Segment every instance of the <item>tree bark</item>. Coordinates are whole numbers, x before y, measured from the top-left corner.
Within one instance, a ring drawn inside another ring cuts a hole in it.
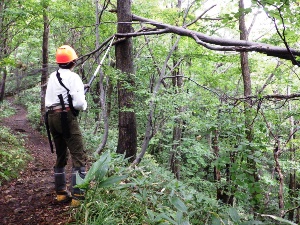
[[[4,16],[5,2],[6,1],[2,0],[0,2],[0,35],[1,33],[0,42],[0,60],[4,58],[6,56],[7,52],[6,44],[7,32],[3,32],[4,22]],[[0,78],[2,73],[2,76],[0,86],[0,102],[4,101],[5,85],[7,75],[7,71],[5,67],[4,65],[4,67],[0,69]]]
[[[244,97],[246,98],[251,95],[252,91],[250,71],[248,57],[248,52],[241,52],[240,55],[241,68],[244,87]],[[245,128],[246,128],[245,132],[246,138],[248,141],[248,147],[250,150],[250,154],[254,156],[254,151],[250,144],[253,140],[253,128],[251,111],[252,101],[251,99],[246,99],[244,106]],[[244,4],[243,0],[240,0],[239,3],[240,16],[239,21],[240,39],[246,41],[248,40],[248,32],[245,23]],[[258,181],[257,170],[255,161],[251,158],[247,158],[248,165],[250,169],[249,176],[253,177],[253,181],[249,181],[252,183],[251,186],[252,189],[257,190]],[[257,210],[260,204],[257,198],[258,191],[252,191],[252,199],[254,203],[254,209]]]
[[[48,68],[48,56],[49,36],[49,25],[50,27],[48,15],[47,13],[49,4],[48,1],[45,0],[42,2],[43,6],[43,19],[44,25],[43,36],[42,55],[42,66],[41,85],[41,102],[40,111],[41,109],[40,125],[43,125],[44,121],[43,116],[45,113],[45,95],[47,86]]]
[[[293,167],[293,169],[291,169],[289,176],[289,194],[291,201],[291,205],[295,205],[294,206],[297,204],[295,200],[293,200],[297,198],[296,183],[296,171]],[[293,116],[291,116],[289,120],[290,124],[290,140],[296,139],[295,138],[294,132],[295,126],[295,121]],[[294,144],[292,143],[291,142],[289,150],[290,156],[290,162],[295,162],[295,153],[296,155]],[[294,216],[296,212],[295,210],[291,210],[288,214],[288,218],[291,222],[292,221],[294,220]],[[290,101],[288,106],[290,113],[292,110],[292,106]],[[290,92],[290,86],[288,86],[287,89],[287,93],[289,96]]]
[[[283,194],[284,190],[283,191],[284,185],[284,179],[279,161],[279,157],[281,153],[281,149],[279,137],[277,135],[276,145],[274,149],[275,170],[277,172],[278,176],[279,185],[278,198],[278,204],[280,212],[280,215],[278,216],[282,217],[284,214],[284,198]]]
[[[216,128],[213,131],[212,144],[212,148],[216,161],[219,157],[219,132],[218,128]],[[219,169],[215,164],[214,169],[214,181],[217,183],[221,181],[221,174]],[[222,190],[219,186],[217,189],[217,200],[222,200],[224,203],[222,193]]]
[[[2,73],[2,77],[0,85],[0,102],[3,102],[4,98],[5,90],[5,86],[7,74],[7,71],[5,67],[2,69],[0,69],[0,78]]]
[[[134,93],[132,89],[135,85],[133,77],[134,72],[132,46],[132,38],[128,38],[121,42],[122,43],[117,43],[115,47],[116,55],[116,67],[120,72],[120,78],[118,82],[118,93],[119,115],[119,136],[118,140],[117,153],[124,154],[126,158],[131,157],[131,160],[134,160],[137,150],[137,136],[136,117],[133,106],[134,106]],[[131,5],[131,0],[117,0],[117,6],[118,28],[117,26],[118,33],[128,33],[132,32],[132,28],[131,23],[119,23],[122,22],[132,22]],[[131,87],[129,90],[128,86]]]
[[[172,149],[170,153],[169,161],[170,167],[172,172],[179,181],[180,177],[180,156],[181,158],[180,148],[182,136],[183,122],[181,118],[179,118],[175,120],[175,124],[173,128],[173,142]],[[183,79],[180,75],[180,73],[179,64],[176,68],[176,66],[178,63],[179,57],[175,55],[178,53],[178,46],[176,46],[174,50],[173,67],[175,68],[172,73],[173,76],[172,81],[173,87],[176,92],[181,92],[181,88],[183,84]],[[181,105],[177,110],[179,115],[183,111],[183,107]],[[181,0],[178,0],[177,5],[177,7],[180,11],[181,5]],[[176,37],[172,37],[173,40]]]

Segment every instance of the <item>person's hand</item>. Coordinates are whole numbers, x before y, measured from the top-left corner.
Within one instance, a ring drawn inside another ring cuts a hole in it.
[[[88,84],[84,84],[84,89],[89,89],[90,87],[90,85]]]

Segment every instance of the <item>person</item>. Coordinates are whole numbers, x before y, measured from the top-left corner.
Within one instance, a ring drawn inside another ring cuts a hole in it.
[[[83,140],[78,121],[76,116],[80,110],[86,110],[87,106],[87,102],[85,98],[84,89],[85,87],[79,75],[73,72],[72,71],[78,57],[74,49],[67,45],[63,45],[56,50],[56,62],[59,66],[58,70],[50,74],[47,86],[45,98],[45,103],[48,126],[53,139],[54,144],[56,151],[56,162],[54,168],[54,175],[56,198],[58,202],[71,202],[71,206],[77,206],[80,204],[80,200],[84,199],[84,194],[82,190],[74,186],[76,185],[76,174],[79,174],[83,178],[85,177],[86,169],[86,154],[84,147]],[[69,155],[71,155],[72,164],[71,187],[71,192],[67,190],[65,167],[68,161]]]

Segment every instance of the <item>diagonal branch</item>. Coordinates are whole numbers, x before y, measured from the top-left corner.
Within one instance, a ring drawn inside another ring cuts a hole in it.
[[[171,33],[177,34],[177,35],[190,37],[197,41],[197,43],[203,45],[203,46],[212,50],[221,51],[249,52],[253,51],[276,57],[287,60],[291,60],[294,64],[298,64],[294,59],[295,56],[300,56],[300,51],[295,49],[283,47],[274,46],[269,44],[264,43],[241,40],[230,39],[211,36],[196,31],[190,30],[185,28],[159,22],[149,19],[141,17],[136,15],[132,15],[132,20],[153,25],[156,29],[155,31],[147,32],[138,32],[122,34],[116,34],[116,36],[121,37],[127,37],[156,34]]]

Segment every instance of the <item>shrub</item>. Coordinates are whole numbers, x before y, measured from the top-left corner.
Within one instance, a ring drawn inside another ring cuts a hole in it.
[[[0,120],[4,118],[8,117],[14,114],[15,112],[15,110],[8,101],[4,100],[1,104],[0,102]]]

